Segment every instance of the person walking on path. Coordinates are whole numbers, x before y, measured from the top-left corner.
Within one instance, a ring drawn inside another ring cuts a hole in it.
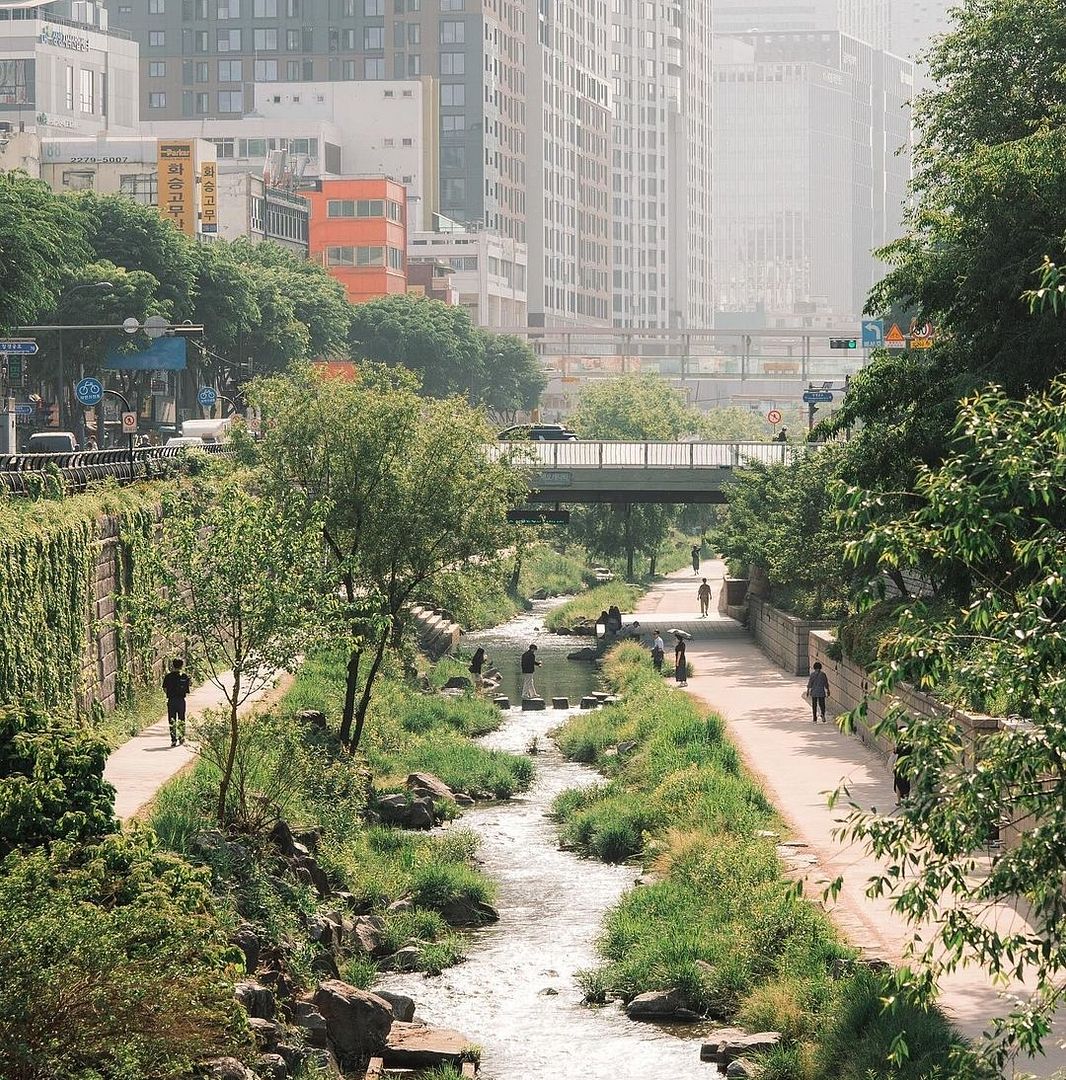
[[[694,574],[698,575],[699,573],[701,557],[701,550],[699,545],[693,545],[691,552],[692,565]]]
[[[895,758],[893,766],[893,789],[896,796],[897,805],[910,795],[911,787],[909,764],[911,749],[907,741],[907,733],[906,728],[902,728],[899,733],[895,750]]]
[[[521,670],[523,677],[523,684],[522,695],[523,699],[535,699],[539,697],[534,682],[535,669],[542,665],[536,658],[537,645],[531,643],[526,652],[521,655]]]
[[[473,677],[475,688],[481,689],[484,683],[483,672],[485,664],[488,663],[488,658],[484,648],[478,647],[473,656],[469,669]]]
[[[167,711],[172,747],[185,743],[186,708],[186,700],[191,688],[190,678],[184,671],[184,661],[179,658],[171,661],[171,669],[162,679],[162,687],[167,699]]]
[[[821,662],[816,662],[809,677],[806,692],[812,708],[812,722],[817,722],[819,718],[819,710],[821,715],[821,722],[826,723],[826,700],[829,695],[829,684]]]
[[[661,674],[665,653],[665,646],[659,630],[657,628],[654,632],[654,637],[651,652],[651,656],[654,669],[657,673]]]
[[[698,590],[698,596],[701,612],[701,618],[707,618],[711,599],[711,589],[706,578],[703,578],[702,583]]]
[[[678,635],[676,639],[675,652],[675,680],[678,686],[687,686],[687,666],[686,647],[684,638]]]

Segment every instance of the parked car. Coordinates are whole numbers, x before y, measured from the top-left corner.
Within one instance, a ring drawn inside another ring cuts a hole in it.
[[[73,432],[55,431],[34,433],[30,436],[26,448],[26,453],[43,454],[68,453],[74,452],[79,449]]]
[[[540,441],[577,441],[578,437],[575,432],[559,424],[528,424],[514,426],[499,432],[498,439],[505,441],[525,440]]]
[[[205,445],[204,439],[198,436],[173,436],[167,439],[165,447],[201,447]]]

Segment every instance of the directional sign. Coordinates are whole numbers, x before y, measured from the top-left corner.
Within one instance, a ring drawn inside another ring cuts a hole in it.
[[[31,403],[17,403],[14,407],[14,414],[18,417],[31,417],[35,414],[36,410],[35,406]]]
[[[521,509],[507,511],[507,520],[512,523],[527,525],[538,525],[542,524],[565,525],[570,523],[570,511],[564,510]]]
[[[882,346],[884,342],[884,322],[880,319],[867,319],[862,321],[862,344],[864,348],[878,348]]]
[[[768,422],[772,425],[776,425],[780,423],[782,419],[782,414],[778,409],[773,409],[768,412],[767,417]]]
[[[197,397],[197,401],[202,407],[211,408],[215,405],[218,399],[217,391],[213,387],[205,386],[199,389]]]
[[[137,432],[138,424],[138,413],[132,412],[123,412],[121,418],[121,426],[123,434],[133,434]]]
[[[834,401],[834,394],[830,391],[808,391],[803,393],[802,399],[806,404],[821,403],[828,403]]]
[[[80,380],[75,386],[75,395],[80,404],[86,407],[96,406],[102,400],[104,389],[99,379],[87,377]]]
[[[36,340],[24,339],[5,339],[0,341],[0,353],[11,354],[33,355],[38,352],[38,346]]]
[[[887,348],[891,350],[907,349],[907,341],[898,324],[893,324],[884,339],[884,343]]]

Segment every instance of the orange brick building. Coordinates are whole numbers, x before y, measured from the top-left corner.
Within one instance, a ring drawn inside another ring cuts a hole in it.
[[[345,288],[352,304],[384,296],[407,293],[406,254],[407,246],[406,191],[403,185],[385,178],[357,179],[320,179],[313,190],[301,192],[310,203],[309,252],[311,258],[322,263]]]

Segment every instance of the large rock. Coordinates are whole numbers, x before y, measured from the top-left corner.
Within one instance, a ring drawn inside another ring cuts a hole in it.
[[[307,921],[307,931],[309,938],[327,948],[340,943],[340,937],[337,925],[323,914],[314,914]]]
[[[662,991],[652,991],[636,996],[625,1008],[630,1020],[651,1021],[673,1018],[682,1006],[682,995],[677,989]]]
[[[573,651],[568,654],[567,659],[573,661],[592,661],[598,658],[598,651],[594,648],[587,647]]]
[[[375,994],[387,1002],[391,1006],[394,1019],[401,1022],[408,1023],[414,1020],[416,1005],[413,999],[405,995],[385,990],[376,990]]]
[[[273,827],[269,835],[269,839],[284,858],[291,858],[295,853],[295,840],[288,824],[283,820],[278,820]]]
[[[457,676],[449,679],[445,684],[443,690],[462,690],[464,691],[473,689],[473,684],[471,679],[465,676]]]
[[[249,1018],[248,1025],[252,1033],[256,1046],[262,1049],[267,1050],[277,1045],[280,1033],[280,1025],[275,1022],[253,1017]]]
[[[324,1016],[312,1001],[302,1000],[295,1003],[292,1015],[292,1025],[303,1030],[305,1041],[307,1045],[320,1048],[327,1048],[329,1044],[329,1034],[327,1022]]]
[[[409,798],[401,794],[383,796],[376,802],[379,816],[383,822],[408,828],[419,829],[431,828],[435,822],[434,806],[432,798],[426,797]]]
[[[417,971],[422,957],[422,949],[415,945],[407,945],[380,961],[379,966],[382,970],[387,970],[399,972],[412,972]]]
[[[362,1061],[382,1051],[393,1022],[393,1012],[388,1002],[374,994],[360,990],[339,980],[324,981],[313,993],[312,1002],[325,1019],[329,1038],[343,1065],[347,1061]]]
[[[270,1053],[260,1054],[256,1061],[256,1072],[261,1080],[288,1080],[290,1071],[285,1060],[280,1054]]]
[[[385,955],[384,942],[384,921],[375,916],[361,916],[356,919],[352,930],[351,937],[361,950],[372,957]]]
[[[723,1029],[715,1034],[701,1049],[701,1060],[726,1066],[735,1060],[774,1049],[780,1043],[782,1036],[777,1032],[764,1032],[752,1034],[739,1029]]]
[[[239,1060],[232,1057],[221,1057],[204,1063],[200,1070],[202,1076],[209,1080],[258,1080],[255,1073]]]
[[[309,854],[298,854],[294,859],[294,867],[297,878],[312,886],[321,898],[327,898],[331,893],[332,887],[328,877],[322,869],[315,858]]]
[[[389,1033],[384,1056],[387,1066],[416,1069],[432,1068],[448,1062],[458,1067],[471,1045],[471,1040],[460,1033],[449,1029],[437,1029],[415,1024],[396,1022]]]
[[[261,943],[259,937],[254,928],[248,925],[241,925],[234,933],[230,939],[230,943],[240,949],[244,956],[246,972],[250,975],[255,973],[261,953]]]
[[[731,1062],[726,1069],[726,1077],[732,1080],[756,1080],[763,1072],[762,1066],[750,1059],[744,1058],[738,1058]]]
[[[296,720],[303,725],[317,728],[325,730],[327,726],[327,718],[325,714],[318,710],[305,709],[296,713]]]
[[[475,927],[487,925],[499,921],[499,912],[487,903],[463,897],[455,897],[440,908],[440,915],[451,925],[457,927]]]
[[[276,1000],[273,991],[256,980],[243,980],[236,983],[234,990],[235,999],[244,1007],[248,1016],[265,1020],[273,1020],[276,1015]]]
[[[433,774],[415,772],[407,776],[406,786],[416,797],[429,797],[438,801],[454,801],[455,797],[451,788]]]

